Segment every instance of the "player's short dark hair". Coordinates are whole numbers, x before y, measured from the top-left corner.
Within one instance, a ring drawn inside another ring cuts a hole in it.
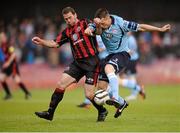
[[[70,12],[73,14],[75,14],[76,13],[74,9],[71,7],[66,7],[62,10],[62,14],[66,14]]]
[[[95,18],[101,18],[99,19],[104,18],[109,15],[109,13],[107,9],[103,8],[99,8],[96,12],[95,14]]]

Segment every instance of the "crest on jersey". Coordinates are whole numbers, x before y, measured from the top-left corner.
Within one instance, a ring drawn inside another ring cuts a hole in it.
[[[109,40],[110,39],[114,36],[111,34],[106,34],[106,36]]]
[[[73,36],[73,40],[76,41],[78,40],[78,37],[76,33],[74,33]]]
[[[81,28],[79,25],[77,28],[77,32],[80,32]]]
[[[116,29],[112,29],[112,33],[114,33],[114,34],[118,32]]]

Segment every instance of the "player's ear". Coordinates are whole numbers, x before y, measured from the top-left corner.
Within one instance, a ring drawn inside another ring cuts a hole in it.
[[[74,14],[75,18],[77,18],[77,14],[76,13]]]

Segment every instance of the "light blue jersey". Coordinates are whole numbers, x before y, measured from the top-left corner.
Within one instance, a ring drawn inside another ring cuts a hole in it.
[[[98,44],[98,47],[101,49],[105,49],[103,51],[99,52],[99,55],[98,55],[100,59],[104,59],[108,54],[108,53],[104,44],[100,35],[96,35],[96,39]]]
[[[116,53],[120,52],[125,51],[129,52],[130,50],[127,44],[127,38],[128,40],[127,32],[132,31],[137,31],[138,27],[138,25],[137,23],[124,20],[122,18],[115,15],[111,15],[112,23],[110,27],[102,32],[101,36],[104,43],[109,54]],[[89,25],[90,27],[91,28],[95,30],[95,25]]]
[[[131,57],[130,60],[138,60],[139,56],[137,42],[134,36],[133,35],[129,35],[128,38],[128,42],[127,40],[128,46],[129,48],[131,52],[130,51],[131,55],[130,53]]]

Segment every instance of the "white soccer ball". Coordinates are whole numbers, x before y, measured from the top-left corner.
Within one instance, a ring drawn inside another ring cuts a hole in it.
[[[110,99],[108,92],[104,90],[100,90],[96,91],[94,96],[94,100],[98,105],[102,105],[106,103],[105,102],[109,99]]]

